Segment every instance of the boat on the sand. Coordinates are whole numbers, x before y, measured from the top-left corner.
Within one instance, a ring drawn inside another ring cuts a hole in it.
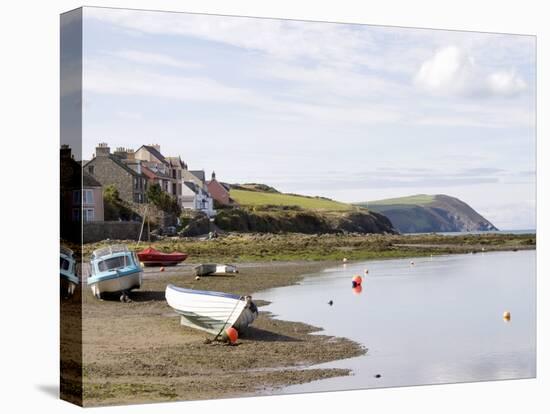
[[[242,296],[221,292],[208,291],[189,289],[179,287],[169,284],[166,288],[165,295],[167,302],[181,317],[181,324],[193,328],[205,331],[217,336],[224,332],[225,329],[232,327],[241,332],[245,329],[254,321],[258,314],[257,306],[252,301],[251,296]]]
[[[142,282],[142,269],[136,255],[128,249],[126,245],[120,244],[98,249],[93,252],[91,258],[91,276],[86,280],[94,295],[99,299],[105,293],[121,293],[120,301],[128,301],[128,292],[134,289],[140,289]]]
[[[195,272],[197,276],[217,275],[228,274],[234,274],[238,273],[238,269],[235,265],[225,264],[201,264],[195,267]]]
[[[145,266],[174,266],[184,261],[188,256],[187,254],[183,253],[176,252],[168,253],[161,252],[151,247],[145,249],[137,254],[140,261]]]
[[[76,274],[76,263],[73,251],[67,248],[61,246],[60,251],[60,290],[61,294],[64,298],[68,298],[73,295],[77,285],[79,284],[79,280]]]

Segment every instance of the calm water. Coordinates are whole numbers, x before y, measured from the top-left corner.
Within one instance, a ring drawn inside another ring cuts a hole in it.
[[[535,251],[520,251],[448,256],[418,259],[401,260],[374,261],[344,265],[326,270],[317,276],[306,278],[300,285],[261,292],[256,297],[274,302],[265,309],[274,313],[280,319],[304,322],[324,328],[323,334],[347,337],[368,347],[367,355],[315,366],[351,368],[355,375],[288,387],[281,391],[287,393],[475,381],[535,377],[536,319],[536,286]],[[351,279],[354,274],[363,274],[365,267],[370,272],[363,280],[362,292],[358,294],[351,289]],[[504,322],[503,311],[511,311],[511,322]],[[328,300],[333,300],[333,306],[328,305]]]

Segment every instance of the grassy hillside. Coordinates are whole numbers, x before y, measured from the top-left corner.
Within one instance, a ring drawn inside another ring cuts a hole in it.
[[[370,201],[367,203],[370,205],[426,205],[432,203],[435,199],[435,195],[417,194],[419,195],[414,195],[403,197],[380,200]]]
[[[297,206],[306,210],[329,211],[348,211],[357,209],[352,205],[318,197],[311,197],[271,192],[252,191],[239,189],[231,189],[230,196],[242,206]]]

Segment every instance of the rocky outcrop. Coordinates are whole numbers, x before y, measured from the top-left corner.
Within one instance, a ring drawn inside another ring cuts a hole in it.
[[[239,208],[229,209],[220,211],[216,217],[215,223],[221,230],[228,231],[262,233],[303,233],[307,234],[328,233],[395,233],[395,229],[387,218],[380,214],[366,211],[332,212],[319,212],[297,209],[276,209],[272,207],[266,211],[254,211],[249,209]]]

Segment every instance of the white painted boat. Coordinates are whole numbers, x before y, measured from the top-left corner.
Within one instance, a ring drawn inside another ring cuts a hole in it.
[[[137,256],[124,245],[114,245],[105,248],[99,249],[93,252],[91,258],[91,274],[87,282],[95,296],[100,298],[103,293],[122,293],[121,300],[127,301],[127,293],[133,289],[140,289],[142,282],[142,270]]]
[[[221,275],[234,274],[238,273],[238,269],[235,265],[227,264],[202,264],[194,268],[197,276],[217,275]]]
[[[252,301],[250,296],[242,296],[220,292],[206,291],[182,288],[172,285],[167,285],[165,294],[167,302],[181,317],[181,324],[193,328],[202,330],[210,333],[216,336],[224,332],[225,328],[232,327],[241,332],[245,329],[254,321],[258,314],[257,307]]]
[[[67,298],[71,297],[74,293],[79,282],[78,276],[76,274],[76,263],[73,251],[64,247],[60,247],[60,290],[62,297]]]

